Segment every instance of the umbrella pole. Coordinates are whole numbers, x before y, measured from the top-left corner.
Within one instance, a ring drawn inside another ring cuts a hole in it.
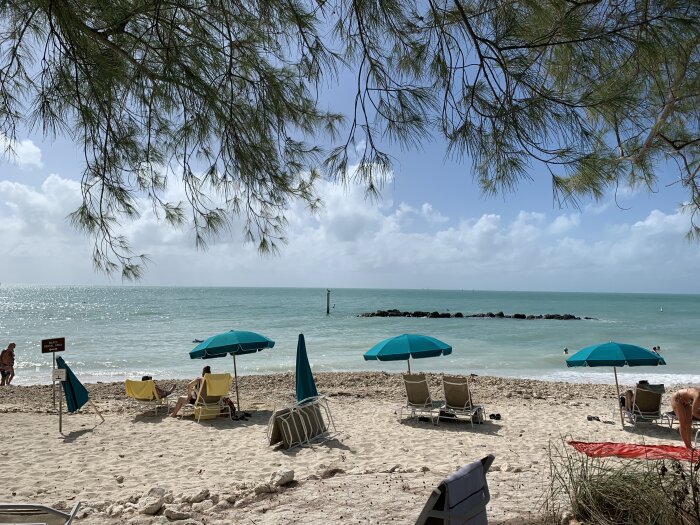
[[[233,355],[234,370],[235,382],[236,395],[237,403],[237,407],[238,411],[242,411],[240,404],[239,393],[237,377],[236,358],[236,356],[234,352]]]
[[[411,358],[407,359],[408,371],[409,375],[411,373],[410,364],[410,359]]]
[[[613,367],[614,372],[615,380],[617,395],[617,402],[619,407],[621,423],[623,430],[624,428],[624,420],[622,411],[622,407],[620,403],[620,392],[617,374],[616,369],[616,367]]]

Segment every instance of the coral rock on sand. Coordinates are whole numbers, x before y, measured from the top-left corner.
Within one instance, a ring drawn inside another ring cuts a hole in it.
[[[186,503],[199,503],[204,501],[209,498],[210,492],[208,489],[203,489],[193,495],[189,496],[182,497],[182,501]]]
[[[185,520],[191,517],[189,513],[181,511],[178,506],[174,505],[167,505],[164,511],[164,514],[168,519],[176,521],[179,520]]]
[[[278,470],[271,475],[270,479],[270,483],[274,486],[281,486],[286,485],[290,483],[294,480],[294,470]]]
[[[203,512],[207,511],[213,507],[214,507],[214,503],[210,500],[206,500],[201,502],[192,504],[192,510],[198,512]]]
[[[159,512],[165,502],[163,496],[144,496],[139,502],[138,507],[140,513],[148,515],[154,515]]]

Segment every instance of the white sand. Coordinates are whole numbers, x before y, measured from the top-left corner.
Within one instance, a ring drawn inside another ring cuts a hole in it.
[[[433,487],[456,468],[491,453],[497,457],[488,479],[492,498],[488,508],[490,523],[532,523],[539,511],[538,502],[547,485],[549,441],[567,437],[588,441],[681,444],[677,430],[648,423],[622,431],[618,415],[613,419],[614,389],[608,386],[559,384],[477,377],[473,387],[475,400],[485,405],[487,413],[500,413],[503,419],[472,427],[469,423],[444,422],[437,426],[421,421],[398,422],[396,414],[402,398],[398,377],[384,374],[326,374],[317,379],[319,390],[331,393],[331,407],[340,435],[325,443],[285,451],[266,445],[266,428],[273,405],[288,402],[292,393],[290,375],[244,378],[241,382],[243,408],[254,415],[247,421],[220,419],[199,423],[140,413],[126,405],[119,385],[87,385],[107,420],[103,423],[88,409],[64,418],[63,436],[58,433],[58,416],[51,413],[50,387],[14,387],[0,390],[0,467],[3,473],[0,501],[31,502],[68,506],[79,500],[88,512],[78,523],[95,524],[138,523],[170,523],[166,517],[140,514],[133,503],[152,487],[162,487],[191,518],[177,523],[253,523],[257,524],[298,523],[413,523]],[[273,493],[254,493],[279,469],[294,470],[296,482]],[[182,500],[206,488],[210,499],[192,506]],[[597,415],[602,421],[587,421],[586,415]],[[515,393],[506,398],[505,389]]]

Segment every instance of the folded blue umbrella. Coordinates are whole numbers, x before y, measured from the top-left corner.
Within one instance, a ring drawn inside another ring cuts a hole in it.
[[[319,396],[312,373],[308,358],[303,334],[299,334],[296,358],[295,383],[296,381],[296,398],[298,402],[308,398]]]
[[[61,381],[62,387],[65,395],[67,410],[72,413],[78,410],[88,402],[89,394],[85,388],[65,362],[62,357],[58,356],[56,359],[57,368],[66,370],[66,381]]]

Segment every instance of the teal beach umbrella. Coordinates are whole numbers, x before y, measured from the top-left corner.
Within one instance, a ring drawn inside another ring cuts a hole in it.
[[[376,360],[385,361],[406,360],[408,365],[408,370],[410,374],[410,358],[418,359],[450,354],[453,351],[451,346],[435,338],[420,334],[403,334],[382,341],[366,352],[363,356],[365,360]]]
[[[268,338],[255,332],[232,330],[212,336],[200,343],[193,349],[189,353],[191,359],[207,359],[223,357],[227,355],[233,356],[237,406],[240,411],[240,405],[239,392],[237,378],[236,355],[248,354],[255,353],[264,349],[274,347],[275,342]]]
[[[308,359],[304,338],[303,334],[299,334],[298,341],[296,359],[295,379],[296,385],[296,398],[298,402],[308,398],[317,396],[318,394]]]
[[[589,346],[580,350],[566,360],[567,367],[587,366],[591,367],[604,366],[613,366],[618,400],[620,395],[619,386],[616,368],[624,366],[657,366],[666,364],[664,358],[657,353],[635,345],[613,342],[608,342]],[[624,427],[624,419],[620,405],[620,414],[622,426]]]
[[[85,388],[65,362],[61,356],[56,357],[56,364],[58,368],[66,370],[66,381],[61,381],[61,384],[64,391],[66,402],[68,412],[72,413],[78,410],[89,401],[89,394]]]

